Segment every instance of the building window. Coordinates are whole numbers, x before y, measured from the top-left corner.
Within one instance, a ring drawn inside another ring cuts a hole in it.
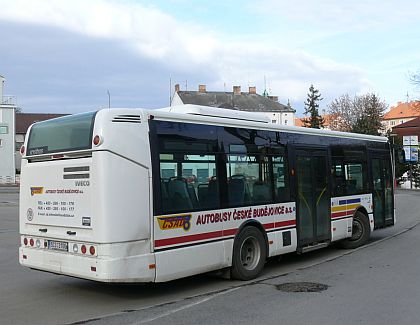
[[[8,126],[6,125],[0,125],[0,134],[8,134]]]
[[[0,147],[2,147],[2,139],[0,139]]]
[[[277,121],[276,120],[272,120],[272,123],[277,123]]]

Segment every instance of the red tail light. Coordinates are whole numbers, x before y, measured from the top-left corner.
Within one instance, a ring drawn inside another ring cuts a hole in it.
[[[23,242],[26,247],[28,244],[28,239],[26,238],[24,238]]]
[[[21,146],[20,151],[21,155],[24,155],[25,151],[25,146]]]
[[[98,146],[101,142],[101,137],[98,135],[96,135],[93,140],[93,144],[96,146]]]
[[[34,241],[31,237],[30,242],[30,246],[34,246]]]
[[[82,245],[81,248],[81,252],[84,254],[86,254],[87,249],[85,245]]]
[[[94,246],[90,246],[90,247],[89,251],[91,255],[95,255],[95,247]]]

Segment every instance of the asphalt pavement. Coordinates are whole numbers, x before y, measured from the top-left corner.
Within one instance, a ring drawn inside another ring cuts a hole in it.
[[[201,275],[161,284],[111,285],[40,272],[21,267],[18,262],[18,190],[0,188],[0,309],[0,324],[69,324],[73,323],[108,324],[262,324],[419,324],[418,313],[420,305],[420,261],[418,249],[420,242],[420,192],[412,191],[399,191],[396,196],[397,210],[397,226],[373,232],[370,244],[356,250],[343,250],[332,247],[301,255],[290,254],[280,259],[270,259],[262,275],[255,281],[248,282],[232,281],[212,275]]]

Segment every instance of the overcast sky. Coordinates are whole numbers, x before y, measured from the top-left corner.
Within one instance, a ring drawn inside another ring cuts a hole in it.
[[[171,91],[169,82],[181,84],[181,90],[197,90],[199,84],[207,84],[207,90],[231,91],[233,85],[240,85],[245,92],[249,86],[257,86],[257,93],[263,93],[265,85],[272,95],[278,95],[282,103],[290,101],[300,116],[310,83],[319,89],[324,98],[321,108],[343,93],[356,94],[375,92],[391,106],[406,100],[408,91],[410,99],[419,98],[420,94],[409,82],[409,74],[420,70],[420,26],[418,19],[420,12],[420,1],[363,0],[343,1],[336,0],[314,1],[307,0],[215,1],[168,0],[164,1],[108,0],[0,0],[0,74],[6,78],[5,94],[14,95],[24,112],[73,113],[91,110],[107,106],[109,89],[112,107],[135,107],[154,108],[168,106]]]

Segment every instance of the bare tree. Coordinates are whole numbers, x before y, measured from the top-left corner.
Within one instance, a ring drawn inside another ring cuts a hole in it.
[[[375,135],[380,134],[383,129],[382,120],[384,113],[388,106],[383,100],[382,102],[377,95],[372,93],[351,97],[347,94],[341,96],[331,102],[328,106],[329,112],[332,116],[330,124],[330,128],[334,130],[368,134]]]
[[[331,114],[330,123],[330,128],[333,130],[348,132],[351,132],[352,126],[355,122],[355,118],[353,104],[353,99],[347,94],[345,94],[335,99],[327,106],[330,116]]]

